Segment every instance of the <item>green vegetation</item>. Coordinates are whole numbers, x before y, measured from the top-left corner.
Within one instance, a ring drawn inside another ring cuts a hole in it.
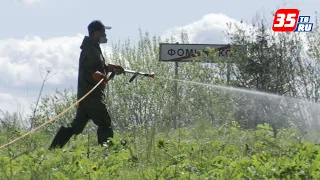
[[[210,55],[209,66],[204,66],[199,62],[179,63],[178,79],[188,81],[174,81],[174,63],[159,62],[158,42],[176,42],[177,39],[163,40],[159,37],[150,37],[148,33],[141,33],[141,39],[136,45],[132,45],[129,40],[113,45],[112,55],[106,59],[110,62],[120,64],[129,69],[155,72],[157,79],[138,78],[132,83],[128,83],[130,75],[116,76],[109,86],[108,110],[111,116],[116,133],[113,147],[98,147],[96,136],[96,127],[91,121],[82,134],[72,139],[63,150],[48,151],[47,149],[58,127],[62,124],[69,123],[74,116],[75,109],[73,109],[39,131],[0,150],[0,179],[139,179],[316,179],[320,178],[319,147],[316,143],[319,139],[318,121],[320,80],[319,72],[320,50],[320,32],[318,26],[314,27],[313,32],[302,36],[296,33],[286,34],[275,34],[268,31],[265,22],[260,19],[254,28],[246,29],[240,25],[230,24],[229,32],[226,33],[231,45],[245,45],[248,51],[234,51],[231,57],[222,61],[210,63],[215,57]],[[37,126],[58,114],[76,101],[74,90],[57,90],[54,95],[42,97],[33,120],[21,120],[18,112],[13,114],[2,113],[0,117],[0,145],[4,144],[28,131],[30,124]],[[263,95],[248,91],[223,88],[228,86],[239,87],[280,95]],[[187,32],[181,32],[180,43],[189,43]],[[205,83],[201,84],[190,83],[190,81]],[[127,142],[124,147],[122,141]],[[308,48],[304,52],[306,44]]]
[[[33,152],[20,153],[27,149],[25,145],[30,144],[32,140],[15,145],[8,150],[6,156],[2,155],[0,159],[1,179],[120,179],[222,179],[281,179],[317,179],[320,175],[319,155],[320,147],[305,141],[300,140],[297,132],[292,129],[284,129],[278,132],[278,138],[273,138],[272,128],[268,124],[258,126],[257,131],[240,130],[237,123],[216,128],[210,126],[210,122],[202,122],[190,128],[184,128],[165,134],[158,134],[152,138],[152,130],[142,133],[145,129],[141,127],[132,127],[130,132],[125,135],[116,135],[114,147],[104,148],[97,147],[94,136],[90,136],[89,143],[86,135],[79,136],[76,141],[72,140],[64,150],[57,150],[52,152],[39,148]],[[50,138],[44,138],[37,134],[35,138],[40,141],[38,146],[47,146]],[[121,139],[127,140],[127,144],[123,147],[120,143]]]

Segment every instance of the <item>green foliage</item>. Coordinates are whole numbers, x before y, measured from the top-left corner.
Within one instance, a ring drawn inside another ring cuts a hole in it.
[[[35,117],[35,126],[37,126],[52,118],[66,109],[76,102],[76,95],[73,89],[66,89],[62,91],[58,90],[57,89],[53,95],[45,95],[45,96],[41,98],[41,102]],[[52,134],[52,136],[55,132],[57,127],[61,124],[65,124],[70,122],[74,117],[75,112],[76,108],[73,108],[65,114],[55,121],[44,128],[47,132],[48,134]]]
[[[236,122],[217,128],[211,127],[209,122],[201,122],[189,127],[179,129],[166,134],[161,133],[156,135],[150,147],[150,143],[145,137],[145,133],[131,129],[127,134],[116,134],[113,147],[99,147],[91,144],[88,152],[87,145],[96,140],[93,135],[87,143],[85,135],[78,136],[76,141],[72,141],[62,150],[49,151],[39,147],[36,151],[20,155],[16,157],[13,156],[14,150],[0,150],[0,179],[127,179],[266,179],[316,179],[320,174],[319,168],[320,152],[320,147],[302,140],[298,132],[293,129],[281,129],[278,138],[274,138],[272,128],[267,124],[259,125],[257,131],[242,131]],[[38,137],[37,141],[48,141],[48,138]],[[125,146],[121,146],[121,138],[127,141]],[[152,153],[148,155],[149,147]],[[16,144],[21,145],[21,141]],[[15,151],[19,151],[18,147]]]

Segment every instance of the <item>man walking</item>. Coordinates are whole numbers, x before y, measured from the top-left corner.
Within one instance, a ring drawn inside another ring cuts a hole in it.
[[[101,145],[109,139],[113,137],[113,130],[111,126],[111,120],[106,107],[105,87],[107,82],[105,80],[90,94],[79,103],[75,117],[71,123],[67,127],[61,126],[54,138],[49,148],[50,150],[57,147],[62,148],[70,139],[73,135],[77,135],[81,133],[90,119],[98,126],[97,134],[98,138],[98,143]],[[109,29],[103,25],[102,22],[97,20],[90,23],[88,27],[89,36],[85,36],[81,46],[81,52],[79,60],[79,67],[77,97],[79,99],[92,89],[102,78],[106,79],[107,73],[116,70],[122,74],[124,70],[121,66],[110,64],[106,65],[100,46],[100,43],[107,43],[105,29]]]

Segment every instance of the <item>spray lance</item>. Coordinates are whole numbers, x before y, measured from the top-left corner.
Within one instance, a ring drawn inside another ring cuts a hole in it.
[[[130,70],[126,69],[125,68],[124,72],[127,73],[133,74],[129,81],[131,83],[137,76],[141,76],[150,77],[154,79],[155,75],[154,73],[147,73]],[[114,70],[110,75],[108,79],[110,80],[113,79],[114,76],[120,74],[120,71],[118,70]]]
[[[154,73],[152,73],[150,74],[136,71],[130,70],[125,69],[124,72],[125,73],[129,73],[134,75],[130,78],[129,82],[131,83],[138,75],[148,77],[154,78],[155,77]],[[115,75],[121,74],[120,70],[116,69],[114,71],[113,69],[113,73],[112,71],[110,75],[107,79],[108,79],[108,81],[113,79]],[[106,104],[107,102],[108,104],[108,99],[109,89],[107,88]]]

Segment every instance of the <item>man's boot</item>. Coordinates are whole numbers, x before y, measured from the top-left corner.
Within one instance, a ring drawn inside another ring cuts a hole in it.
[[[53,140],[49,148],[49,150],[55,149],[58,145],[59,148],[61,148],[69,141],[73,134],[74,134],[72,129],[71,127],[67,127],[61,126],[58,131]]]

